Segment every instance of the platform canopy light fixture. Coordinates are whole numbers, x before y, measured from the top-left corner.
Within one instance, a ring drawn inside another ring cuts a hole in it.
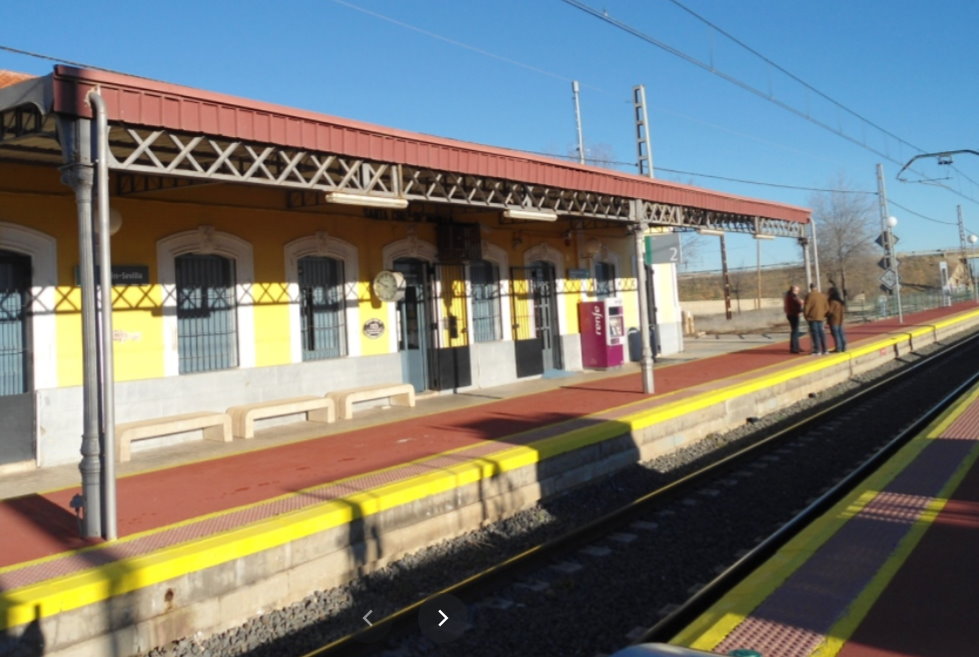
[[[757,233],[753,235],[754,238],[760,240],[770,240],[775,239],[774,235],[759,233]]]
[[[403,209],[407,208],[409,203],[407,199],[398,197],[380,196],[374,196],[365,194],[334,191],[325,193],[325,201],[328,203],[362,206],[376,208]]]
[[[546,210],[516,209],[505,209],[502,216],[508,219],[553,222],[558,219],[557,212]]]
[[[116,235],[121,228],[123,221],[122,214],[116,209],[110,207],[109,214],[109,230],[110,236]],[[97,222],[92,226],[97,234],[99,231],[99,223]]]
[[[697,227],[697,232],[702,235],[715,236],[720,236],[724,234],[724,231],[718,229],[703,227]]]

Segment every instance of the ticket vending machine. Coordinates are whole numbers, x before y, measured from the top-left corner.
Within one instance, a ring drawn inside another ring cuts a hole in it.
[[[592,302],[580,302],[579,307],[579,319],[582,353],[582,363],[585,368],[604,369],[616,367],[623,363],[623,345],[625,338],[625,331],[622,301],[615,297]]]

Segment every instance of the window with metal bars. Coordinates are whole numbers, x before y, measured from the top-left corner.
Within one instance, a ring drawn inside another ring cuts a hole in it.
[[[488,342],[502,339],[500,287],[499,266],[489,261],[481,260],[470,262],[470,281],[472,289],[473,326],[474,340],[478,342]]]
[[[10,252],[0,251],[0,396],[23,394],[31,389],[30,370],[31,355],[30,344],[30,324],[29,319],[31,262],[30,257]]]
[[[345,315],[345,283],[343,262],[329,257],[309,256],[298,259],[298,268],[303,360],[314,360],[341,357],[347,354]]]
[[[616,292],[615,285],[616,273],[614,264],[600,261],[595,263],[596,298],[603,299],[615,296]]]
[[[175,258],[179,368],[180,374],[233,368],[238,365],[238,352],[234,260],[217,255],[185,254]]]

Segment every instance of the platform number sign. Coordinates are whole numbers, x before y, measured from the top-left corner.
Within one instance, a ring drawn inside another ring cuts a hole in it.
[[[644,260],[647,265],[659,264],[682,264],[682,254],[680,241],[680,237],[678,233],[664,233],[662,234],[645,236],[645,256]]]

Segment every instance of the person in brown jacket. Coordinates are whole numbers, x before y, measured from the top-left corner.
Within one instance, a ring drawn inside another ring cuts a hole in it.
[[[829,310],[829,303],[825,294],[818,290],[816,284],[811,284],[809,293],[806,297],[803,308],[803,314],[808,323],[812,340],[812,355],[818,355],[827,354],[824,324]]]
[[[800,288],[796,285],[792,285],[785,294],[783,304],[784,312],[790,325],[790,353],[801,353],[801,349],[799,341],[800,333],[799,329],[800,317],[803,306],[802,302],[799,297]]]
[[[828,296],[828,300],[829,308],[827,318],[830,329],[834,339],[834,352],[846,352],[846,341],[843,329],[843,322],[845,311],[845,302],[836,287],[831,287]]]

